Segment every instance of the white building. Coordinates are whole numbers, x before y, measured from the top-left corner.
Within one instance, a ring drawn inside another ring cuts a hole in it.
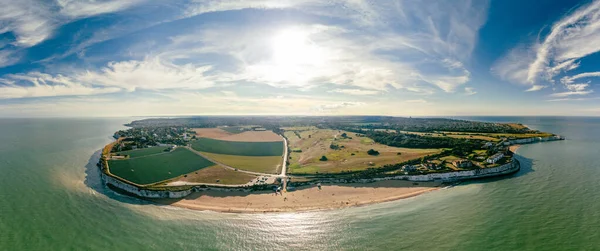
[[[493,155],[486,160],[487,163],[493,164],[497,162],[499,160],[504,157],[504,154],[502,153],[497,153]]]

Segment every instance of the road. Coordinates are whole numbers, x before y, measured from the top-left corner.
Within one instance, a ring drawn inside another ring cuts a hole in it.
[[[284,152],[282,164],[282,168],[280,176],[284,177],[286,176],[287,168],[288,152],[287,141],[287,140],[284,136],[283,140],[284,138]]]

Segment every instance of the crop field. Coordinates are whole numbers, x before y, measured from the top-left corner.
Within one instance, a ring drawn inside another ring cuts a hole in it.
[[[200,183],[223,184],[234,185],[241,184],[245,184],[256,178],[257,176],[241,172],[236,171],[216,165],[209,167],[193,172],[189,173],[185,176],[181,176],[177,181],[194,182]]]
[[[246,156],[232,155],[216,154],[212,153],[202,152],[206,157],[223,164],[243,170],[264,173],[279,173],[282,162],[283,161],[282,156]]]
[[[237,134],[235,134],[224,137],[218,139],[226,141],[249,142],[268,142],[283,141],[283,138],[279,135],[271,131],[248,131]]]
[[[282,141],[274,142],[241,142],[218,140],[206,138],[200,138],[192,142],[192,148],[197,151],[204,152],[222,154],[231,155],[254,156],[282,156],[284,148]]]
[[[195,132],[197,137],[209,138],[216,139],[228,136],[233,134],[220,128],[195,128],[193,129]]]
[[[149,148],[139,149],[126,151],[120,152],[115,153],[115,155],[122,155],[120,156],[129,155],[131,159],[132,158],[142,157],[144,156],[151,155],[155,154],[166,153],[165,151],[168,147],[151,147]]]
[[[358,137],[355,133],[335,130],[323,129],[298,132],[301,137],[297,137],[294,132],[286,132],[286,136],[289,140],[290,148],[302,150],[299,152],[294,152],[290,153],[290,165],[288,169],[290,173],[300,174],[317,173],[337,173],[345,171],[356,171],[379,167],[383,165],[398,163],[432,154],[440,153],[442,149],[422,149],[400,148],[387,146],[373,142],[371,139],[364,137]],[[371,155],[367,154],[368,149],[374,149],[380,153],[377,155]],[[321,156],[326,156],[327,161],[320,161]],[[341,137],[342,133],[346,133],[347,137]],[[330,145],[335,145],[337,149],[332,149]]]
[[[176,148],[173,152],[123,160],[109,160],[109,169],[112,174],[138,184],[149,184],[173,178],[214,165],[215,164],[184,148]]]

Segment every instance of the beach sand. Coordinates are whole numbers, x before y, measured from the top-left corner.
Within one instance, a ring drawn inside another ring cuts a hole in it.
[[[513,152],[514,153],[518,152],[516,151],[522,146],[518,144],[515,145],[513,145],[509,146],[509,151]]]
[[[308,187],[277,195],[273,192],[239,192],[209,191],[194,193],[183,199],[177,200],[171,199],[155,200],[159,203],[196,210],[207,210],[223,212],[250,213],[303,211],[323,210],[349,207],[408,198],[439,189],[440,183],[427,182],[418,184],[407,181],[382,181],[368,184],[351,184],[323,185],[320,189],[316,187]]]

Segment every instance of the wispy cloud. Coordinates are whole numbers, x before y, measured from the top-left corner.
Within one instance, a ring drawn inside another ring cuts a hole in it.
[[[68,75],[54,75],[37,72],[31,72],[24,74],[9,74],[0,79],[0,84],[4,82],[5,86],[0,86],[0,98],[16,98],[33,97],[90,95],[115,92],[132,91],[139,89],[157,90],[166,89],[204,89],[215,85],[219,81],[215,77],[207,76],[206,72],[210,70],[210,66],[197,67],[192,65],[176,65],[168,62],[164,62],[159,58],[147,58],[146,60],[138,61],[111,62],[107,66],[96,71],[86,71],[74,72]]]
[[[588,90],[590,91],[572,91],[564,92],[554,93],[549,96],[551,97],[565,97],[575,95],[584,95],[592,93],[594,91]]]
[[[472,95],[476,94],[477,93],[473,87],[465,87],[465,94],[469,96]]]
[[[120,11],[141,2],[141,0],[117,1],[119,0],[104,0],[100,1],[86,0],[79,1],[71,0],[59,0],[56,2],[51,1],[23,0],[16,1],[10,0],[0,0],[0,33],[12,33],[14,36],[14,41],[10,41],[11,47],[0,47],[3,53],[0,56],[0,67],[10,65],[16,63],[19,59],[21,50],[38,44],[52,36],[56,29],[65,24],[81,18],[102,14]]]
[[[147,21],[153,18],[150,12],[144,19],[144,25],[122,25],[120,19],[89,32],[75,31],[73,43],[53,57],[44,59],[48,69],[25,70],[20,73],[8,74],[0,77],[0,99],[10,99],[60,96],[73,101],[75,97],[110,93],[129,94],[138,90],[150,90],[161,95],[171,92],[190,92],[229,85],[232,89],[258,85],[286,93],[286,98],[271,98],[235,97],[235,90],[214,98],[233,104],[239,101],[249,107],[265,102],[276,105],[301,106],[306,110],[321,112],[365,107],[370,95],[393,93],[407,94],[399,104],[418,107],[427,100],[407,96],[417,94],[421,97],[438,93],[464,95],[475,95],[475,86],[464,87],[471,79],[469,62],[478,37],[479,28],[485,23],[488,1],[448,0],[425,4],[419,1],[394,2],[390,1],[373,2],[365,0],[346,1],[336,0],[326,2],[313,0],[287,1],[268,0],[250,1],[229,0],[223,1],[204,1],[184,0],[151,3],[181,13],[168,20]],[[0,67],[18,62],[21,52],[50,38],[64,25],[83,18],[126,10],[142,16],[144,8],[137,8],[144,0],[125,1],[107,0],[8,1],[0,0],[0,28],[0,32],[12,32],[16,37],[7,44],[13,49],[0,49]],[[306,97],[289,99],[287,93],[322,90],[330,87],[329,95],[317,101]],[[100,53],[108,47],[96,43],[96,53],[106,57],[101,60],[87,59],[86,47],[93,54],[92,44],[109,39],[112,53]],[[53,64],[57,58],[63,59],[74,53],[80,53],[82,64]],[[217,17],[220,11],[224,15],[239,14],[240,22],[226,22],[219,18],[202,19],[203,15]],[[129,34],[132,26],[145,28],[125,39],[114,39],[114,34]],[[273,22],[283,14],[290,18],[281,22]],[[338,100],[352,94],[352,101]],[[178,99],[196,104],[192,99]],[[260,14],[260,18],[248,17]]]
[[[541,90],[547,87],[548,86],[540,85],[532,85],[528,90],[527,88],[526,92],[532,92]]]
[[[365,103],[363,102],[341,102],[337,103],[332,103],[322,104],[315,106],[311,107],[313,111],[322,112],[329,112],[333,110],[337,110],[343,108],[365,105]]]
[[[335,89],[330,91],[330,92],[347,94],[350,95],[374,95],[380,93],[380,92],[376,90],[372,90],[354,89]]]
[[[520,46],[514,49],[504,57],[496,62],[492,69],[494,73],[503,79],[533,86],[528,91],[540,90],[544,82],[554,84],[558,75],[567,74],[571,71],[580,67],[581,59],[599,51],[600,49],[597,45],[600,41],[600,26],[596,25],[600,22],[600,1],[595,1],[577,9],[553,24],[545,37],[540,41],[528,47]],[[574,80],[585,77],[596,77],[600,75],[593,72],[563,77],[561,81],[566,89],[573,88],[569,86]],[[592,92],[580,90],[573,92],[562,92],[555,95],[584,95]]]

